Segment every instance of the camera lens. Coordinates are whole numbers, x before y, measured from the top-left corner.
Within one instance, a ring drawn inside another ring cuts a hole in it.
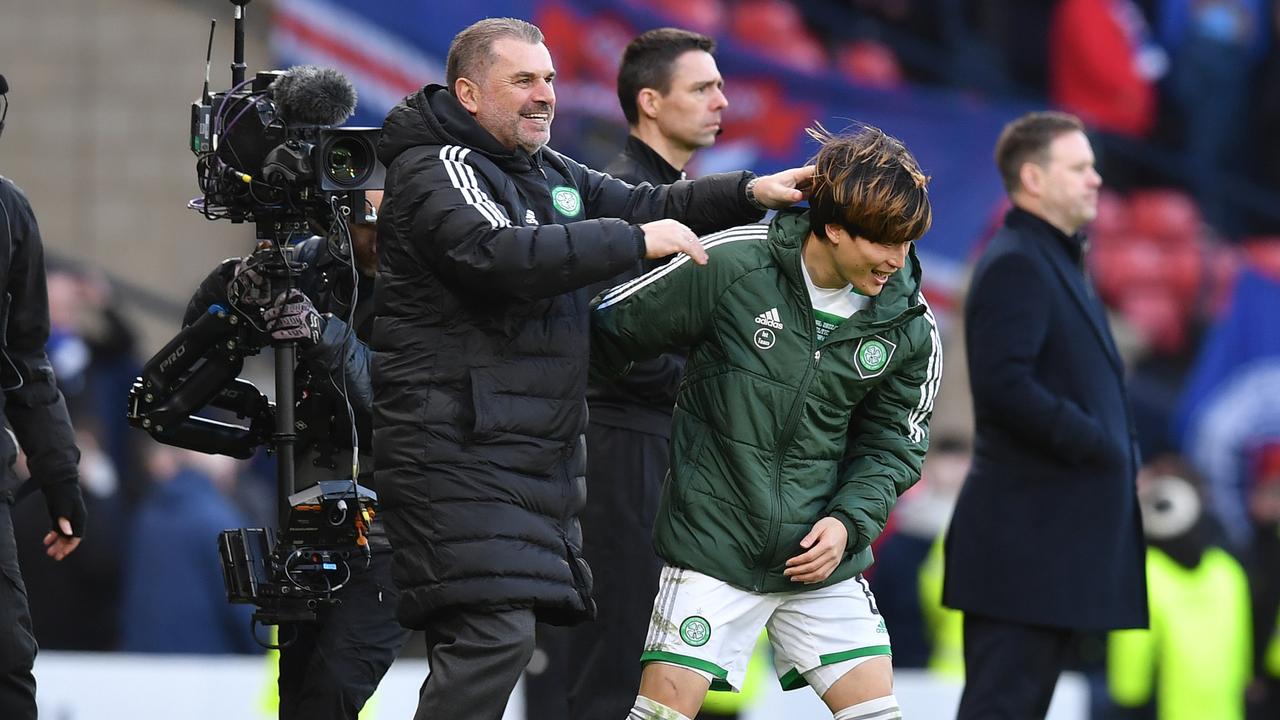
[[[339,186],[347,187],[359,185],[367,179],[373,166],[373,149],[363,138],[348,136],[338,138],[328,148],[323,160],[322,166],[326,177],[332,182]]]

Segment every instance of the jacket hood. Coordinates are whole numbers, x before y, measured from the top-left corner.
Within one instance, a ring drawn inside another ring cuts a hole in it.
[[[508,150],[468,112],[444,86],[431,84],[406,97],[388,113],[378,145],[377,153],[380,161],[388,167],[404,151],[416,146],[460,145],[486,155],[500,167],[514,171],[530,168],[532,164],[529,154],[522,149]]]
[[[805,293],[805,284],[800,269],[802,244],[810,233],[809,211],[805,210],[785,210],[778,213],[770,224],[769,241],[777,263],[800,293]],[[893,316],[921,303],[919,296],[922,284],[922,269],[913,243],[904,267],[892,276],[879,295],[875,297],[872,306],[879,317]]]

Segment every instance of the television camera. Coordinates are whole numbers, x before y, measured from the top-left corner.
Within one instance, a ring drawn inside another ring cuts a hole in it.
[[[353,449],[351,474],[300,490],[295,487],[295,445],[335,444],[334,439],[310,437],[328,425],[308,421],[306,400],[315,394],[302,386],[303,404],[297,403],[296,343],[273,341],[263,330],[262,309],[213,304],[146,363],[129,394],[128,421],[162,443],[202,452],[248,459],[263,444],[277,459],[278,529],[254,528],[227,529],[217,538],[228,601],[256,605],[251,631],[261,645],[256,625],[316,620],[318,611],[341,602],[333,595],[370,556],[367,535],[376,509],[376,493],[358,484],[357,448]],[[319,231],[339,240],[336,255],[350,262],[350,233],[344,220],[354,212],[365,213],[364,191],[382,188],[385,170],[375,156],[379,128],[338,127],[355,111],[356,93],[351,83],[336,70],[309,66],[260,73],[244,79],[244,10],[250,0],[230,0],[235,7],[235,45],[231,88],[210,94],[208,77],[213,35],[211,26],[203,96],[192,105],[190,147],[196,156],[197,181],[202,194],[188,204],[209,219],[254,224],[258,243],[253,255],[257,269],[269,280],[271,297],[296,286],[297,273],[306,269],[291,243]],[[275,403],[240,375],[245,358],[271,345],[275,363]],[[235,421],[202,416],[211,410]]]

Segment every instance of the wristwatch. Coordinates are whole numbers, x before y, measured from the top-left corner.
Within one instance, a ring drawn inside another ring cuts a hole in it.
[[[753,207],[761,211],[767,211],[769,208],[760,202],[755,195],[754,188],[759,178],[757,175],[749,180],[745,187],[745,194],[748,201]]]

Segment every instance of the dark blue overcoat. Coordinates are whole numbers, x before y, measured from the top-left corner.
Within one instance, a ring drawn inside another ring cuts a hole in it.
[[[953,608],[1016,623],[1085,630],[1146,626],[1147,616],[1143,538],[1134,481],[1139,461],[1124,382],[1124,372],[1101,303],[1082,269],[1082,236],[1068,237],[1036,216],[1014,208],[976,266],[965,306],[965,337],[976,424],[974,459],[947,534],[944,603]]]

